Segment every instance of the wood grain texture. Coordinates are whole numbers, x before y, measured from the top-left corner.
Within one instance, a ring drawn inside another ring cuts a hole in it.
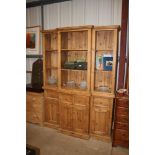
[[[43,121],[43,93],[42,93],[26,92],[26,121],[29,122],[38,124],[42,125]]]
[[[112,145],[114,146],[118,146],[129,147],[129,101],[128,97],[124,97],[124,96],[122,97],[117,97],[115,100],[115,106],[114,121],[113,138]]]
[[[112,115],[113,99],[106,98],[100,97],[92,97],[91,102],[91,103],[90,126],[91,131],[90,131],[92,135],[97,135],[95,136],[101,139],[111,140],[111,129]]]

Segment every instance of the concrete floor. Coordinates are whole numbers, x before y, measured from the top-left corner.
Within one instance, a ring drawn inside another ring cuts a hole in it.
[[[112,148],[111,145],[111,143],[108,143],[92,139],[92,138],[88,140],[85,140],[62,134],[53,129],[44,127],[40,127],[40,126],[28,123],[27,124],[27,128],[26,133],[27,131],[26,139],[26,143],[33,146],[40,148],[40,155],[128,155],[129,153],[128,149],[126,149],[119,147]]]

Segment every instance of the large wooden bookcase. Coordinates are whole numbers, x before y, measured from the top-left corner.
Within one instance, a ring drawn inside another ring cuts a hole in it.
[[[113,100],[115,92],[115,78],[116,66],[117,48],[118,26],[103,27],[83,26],[78,27],[67,27],[43,31],[43,46],[44,68],[44,100],[45,104],[44,109],[44,125],[55,128],[64,133],[87,139],[91,135],[103,140],[104,139],[110,139],[111,133],[111,127]],[[110,54],[113,60],[109,60],[112,65],[112,70],[103,70],[103,54]],[[98,70],[97,66],[100,62],[102,64]],[[101,90],[104,88],[106,91]]]

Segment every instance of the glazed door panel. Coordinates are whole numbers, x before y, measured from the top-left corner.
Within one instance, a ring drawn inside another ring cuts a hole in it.
[[[59,107],[58,100],[53,98],[54,99],[50,98],[51,99],[46,98],[45,101],[45,122],[46,122],[57,125],[59,122]]]

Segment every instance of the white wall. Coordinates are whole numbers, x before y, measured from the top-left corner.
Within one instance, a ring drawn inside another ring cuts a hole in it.
[[[51,4],[47,5],[44,5],[44,29],[49,29],[66,26],[70,26],[91,25],[120,25],[121,23],[121,14],[122,0],[71,0],[73,1],[68,1],[64,2]],[[27,26],[41,25],[41,6],[37,7],[27,8],[27,19],[26,17],[27,22]]]

